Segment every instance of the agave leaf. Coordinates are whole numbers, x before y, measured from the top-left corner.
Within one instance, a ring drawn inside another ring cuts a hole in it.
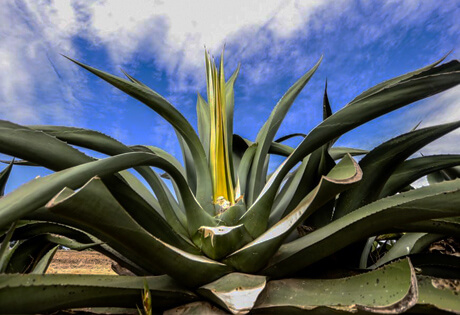
[[[140,196],[160,215],[164,218],[164,213],[158,201],[142,182],[135,176],[130,172],[126,170],[118,172],[119,176]]]
[[[258,144],[254,143],[255,144],[251,144],[245,152],[241,159],[237,172],[237,181],[242,195],[245,195],[247,191],[247,186],[248,178],[252,164],[254,160],[254,156],[256,152]]]
[[[0,197],[4,195],[5,187],[12,169],[12,167],[14,163],[14,158],[10,163],[5,169],[0,172]]]
[[[10,274],[8,275],[0,275],[0,308],[5,313],[11,314],[38,313],[47,313],[71,308],[90,307],[123,307],[134,308],[136,304],[140,304],[140,293],[144,286],[145,280],[148,284],[152,298],[152,304],[157,311],[193,301],[197,299],[195,294],[179,286],[169,276],[143,277],[96,275],[66,275],[62,274],[42,275],[30,275]]]
[[[122,174],[134,190],[138,192],[155,209],[159,209],[164,215],[167,221],[177,233],[186,234],[184,227],[185,221],[185,217],[175,209],[174,199],[165,185],[162,181],[157,173],[148,167],[137,167],[136,170],[144,177],[151,187],[158,199],[159,205],[155,200],[147,189],[133,176],[126,172]],[[133,149],[102,133],[91,130],[79,128],[55,126],[30,126],[31,129],[42,131],[70,144],[76,145],[110,155],[115,155],[129,152],[133,152]],[[154,152],[170,160],[171,156],[162,150],[158,149]],[[170,161],[175,161],[173,157]],[[178,170],[182,170],[181,166]]]
[[[306,195],[311,191],[324,175],[328,174],[333,168],[336,165],[334,161],[330,156],[327,149],[329,146],[325,145],[318,149],[311,154],[311,157],[308,162],[302,178],[300,184],[297,186],[296,191],[286,208],[282,216],[283,217],[285,216],[293,210],[303,198]],[[347,155],[342,159],[349,160],[352,156]]]
[[[10,161],[4,160],[0,160],[1,164],[2,163],[8,164],[13,163],[13,165],[30,166],[39,166],[41,165],[24,160],[18,160],[14,159],[12,160],[8,160]]]
[[[47,270],[52,261],[53,258],[59,248],[59,245],[57,246],[47,252],[38,262],[30,273],[33,274],[44,274]]]
[[[450,279],[456,279],[460,280],[460,257],[452,255],[445,254],[431,253],[420,253],[418,254],[414,254],[408,255],[412,263],[419,269],[418,273],[427,276],[429,276]]]
[[[460,237],[460,217],[449,217],[451,218],[446,218],[429,220],[413,222],[399,226],[395,226],[395,231],[418,232],[425,232],[429,233],[450,235],[456,237]]]
[[[211,300],[233,314],[246,314],[251,311],[257,299],[266,286],[266,277],[262,276],[244,274],[240,273],[231,273],[213,282],[200,287],[197,291],[200,294]]]
[[[316,210],[338,194],[357,182],[361,179],[362,174],[357,163],[349,156],[341,161],[328,175],[323,177],[317,187],[304,198],[294,210],[283,219],[253,241],[234,253],[228,256],[224,261],[238,270],[245,272],[256,272],[263,268],[272,255],[276,252],[288,235],[310,215]],[[249,227],[246,223],[245,228]]]
[[[229,226],[235,226],[246,211],[246,207],[242,198],[237,202],[237,203],[232,206],[231,206],[226,210],[224,212],[217,216],[218,220],[224,224],[222,225]]]
[[[369,269],[374,269],[379,267],[393,260],[415,253],[419,253],[432,243],[438,240],[444,236],[439,234],[417,233],[407,233],[402,236],[391,248],[384,256],[379,259],[376,263],[369,267]]]
[[[94,160],[92,158],[61,141],[42,132],[38,131],[0,119],[0,149],[2,153],[21,158],[38,164],[55,171],[60,170]]]
[[[158,147],[147,145],[133,145],[135,146],[130,146],[131,149],[136,152],[143,152],[152,153],[161,157],[167,160],[172,164],[173,164],[176,169],[181,173],[183,177],[186,177],[186,173],[185,170],[179,161],[172,155]]]
[[[11,241],[16,228],[17,222],[13,222],[9,228],[4,235],[0,245],[0,274],[3,273],[8,265],[10,259],[13,252],[13,251],[10,247],[10,241]]]
[[[409,184],[427,174],[460,164],[460,155],[436,155],[432,156],[425,156],[405,161],[398,167],[395,170],[384,186],[379,196],[381,198],[394,194],[398,192]]]
[[[299,185],[305,174],[305,171],[311,155],[305,157],[293,175],[289,177],[284,185],[281,189],[274,201],[274,204],[269,217],[269,226],[271,226],[278,222],[281,218],[285,216],[285,210],[287,210],[289,205],[295,194]]]
[[[211,227],[201,226],[194,238],[198,238],[197,242],[201,243],[201,250],[209,257],[215,260],[219,260],[242,247],[244,245],[250,242],[252,239],[243,225],[239,225],[235,226],[223,226]]]
[[[240,64],[238,64],[237,68],[225,84],[226,112],[227,119],[226,120],[226,133],[227,137],[228,149],[230,160],[229,159],[230,167],[230,173],[233,174],[233,183],[237,183],[236,172],[236,168],[234,163],[232,160],[233,156],[232,151],[233,153],[233,132],[234,110],[234,85],[239,73],[240,68]],[[223,62],[223,58],[221,58],[221,63]]]
[[[423,313],[428,314],[435,314],[440,311],[455,313],[460,313],[460,302],[458,298],[458,284],[456,284],[454,280],[428,277],[421,275],[417,276],[419,292],[419,297],[417,303],[413,308],[414,313],[421,314]]]
[[[351,154],[349,155],[354,156],[363,155],[369,153],[369,151],[355,148],[341,147],[332,147],[328,151],[331,157],[335,160],[337,160],[342,158],[347,154]]]
[[[310,70],[297,81],[283,96],[273,110],[270,116],[261,129],[256,137],[256,141],[259,145],[255,153],[253,165],[249,179],[249,185],[248,196],[246,196],[247,205],[250,205],[254,202],[265,184],[264,164],[268,153],[269,148],[283,120],[294,101],[300,92],[308,82],[319,66],[322,60],[322,56],[311,70]]]
[[[417,301],[418,296],[417,283],[415,272],[409,260],[405,259],[371,272],[345,278],[333,279],[285,279],[268,282],[266,290],[261,295],[253,309],[265,313],[299,313],[313,311],[326,314],[340,312],[353,313],[365,311],[372,313],[402,313],[411,308]]]
[[[101,244],[101,242],[92,236],[82,231],[64,224],[56,223],[52,222],[34,221],[19,221],[20,223],[16,228],[11,236],[11,240],[23,240],[39,235],[58,235],[63,236],[67,239],[75,240],[76,244]],[[58,243],[65,246],[70,247],[62,243]]]
[[[455,180],[421,188],[382,199],[354,211],[343,217],[332,222],[326,226],[310,233],[303,237],[292,242],[282,245],[277,253],[272,257],[267,268],[261,273],[277,277],[298,271],[313,263],[338,251],[355,242],[377,234],[381,234],[392,230],[394,226],[402,225],[410,222],[447,217],[458,216],[458,211],[460,204],[460,180]]]
[[[292,133],[294,134],[289,134],[281,137],[273,141],[279,143],[280,143],[293,138],[296,137],[300,137],[305,138],[306,136],[306,134],[300,133]]]
[[[446,68],[433,68],[429,75],[421,76],[415,79],[403,81],[384,88],[379,90],[373,94],[354,102],[352,106],[346,106],[328,118],[311,131],[295,150],[284,162],[281,167],[277,170],[276,174],[266,186],[262,198],[259,198],[248,210],[248,212],[259,212],[272,203],[276,193],[284,178],[294,166],[306,156],[318,148],[348,131],[373,119],[414,102],[441,92],[455,86],[460,83],[460,72],[455,69],[460,63],[457,61],[449,63],[449,69],[453,69],[455,72],[446,72]]]
[[[195,194],[196,194],[197,184],[197,171],[195,167],[194,162],[193,156],[187,144],[183,138],[177,130],[175,130],[176,134],[181,150],[185,167],[186,177],[190,187],[191,191]]]
[[[378,197],[385,183],[398,165],[420,148],[444,135],[460,126],[460,120],[458,122],[435,126],[412,131],[385,142],[374,149],[363,158],[359,163],[363,171],[363,178],[361,182],[353,188],[342,194],[338,198],[334,214],[334,219],[339,218],[366,204],[375,201]]]
[[[209,106],[202,96],[198,92],[196,109],[197,113],[197,120],[199,136],[207,157],[209,160],[210,137],[210,129],[211,127]]]
[[[386,88],[392,86],[401,82],[406,81],[412,79],[417,76],[422,75],[435,67],[445,60],[449,53],[440,59],[435,62],[431,64],[416,70],[385,81],[369,89],[362,93],[353,100],[350,105],[357,102]]]
[[[79,228],[88,232],[108,244],[116,250],[137,263],[143,268],[153,273],[164,272],[181,282],[191,286],[199,285],[207,281],[211,281],[231,271],[227,266],[208,259],[206,257],[188,253],[164,242],[150,234],[131,218],[110,194],[100,179],[93,179],[79,191],[69,196],[65,193],[62,198],[59,194],[47,204],[47,208],[57,214],[75,222]],[[195,270],[191,274],[190,270]]]
[[[43,235],[38,235],[40,236],[33,237],[24,241],[19,242],[17,246],[13,250],[5,269],[5,273],[28,273],[32,271],[40,260],[45,256],[48,251],[52,250],[55,246],[55,244],[51,242]]]
[[[200,141],[194,129],[181,113],[172,105],[161,96],[152,90],[143,85],[131,82],[96,69],[79,62],[70,58],[66,57],[73,62],[96,75],[119,89],[150,107],[171,124],[184,140],[191,152],[196,170],[197,180],[200,184],[197,188],[196,197],[202,205],[206,203],[212,195],[212,188],[209,169],[208,167],[205,153]]]

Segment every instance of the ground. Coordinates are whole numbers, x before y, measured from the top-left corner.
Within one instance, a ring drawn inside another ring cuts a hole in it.
[[[47,271],[48,274],[54,274],[58,273],[63,274],[108,274],[113,275],[117,274],[111,269],[112,260],[95,251],[87,251],[59,250],[53,259],[52,262]]]

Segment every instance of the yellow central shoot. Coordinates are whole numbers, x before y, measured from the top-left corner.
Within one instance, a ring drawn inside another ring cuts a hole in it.
[[[206,52],[205,52],[207,76],[207,93],[210,112],[210,121],[211,125],[210,132],[210,140],[209,161],[213,185],[213,199],[215,203],[228,201],[231,205],[235,203],[235,196],[231,171],[230,164],[229,153],[228,137],[233,135],[227,135],[226,95],[224,69],[223,64],[223,52],[221,56],[219,71],[218,71],[215,63]]]

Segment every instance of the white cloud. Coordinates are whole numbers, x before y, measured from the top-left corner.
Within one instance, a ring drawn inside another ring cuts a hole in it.
[[[60,1],[51,5],[41,5],[35,2],[17,2],[1,1],[0,6],[0,32],[3,36],[0,45],[0,113],[3,119],[10,119],[16,122],[25,123],[39,123],[50,119],[70,123],[75,116],[71,117],[60,107],[66,102],[74,111],[79,105],[69,85],[61,82],[62,76],[78,78],[77,72],[71,69],[57,53],[70,51],[72,46],[71,39],[78,30],[76,18],[69,1]]]

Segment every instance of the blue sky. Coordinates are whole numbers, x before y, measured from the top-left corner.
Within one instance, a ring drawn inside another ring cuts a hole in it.
[[[31,1],[12,0],[0,2],[0,118],[23,124],[69,125],[99,130],[127,144],[146,144],[159,146],[180,158],[180,150],[172,129],[156,114],[144,105],[126,96],[59,55],[64,54],[103,70],[120,75],[122,68],[164,96],[196,126],[195,104],[197,91],[205,95],[204,45],[217,57],[225,44],[226,73],[230,75],[240,61],[242,65],[235,94],[235,132],[253,140],[276,103],[286,90],[324,54],[324,59],[318,71],[298,98],[277,135],[299,132],[306,133],[320,122],[322,95],[326,78],[333,111],[337,111],[362,91],[384,80],[431,63],[453,49],[448,59],[460,59],[460,3],[455,0],[354,1],[350,0],[320,1],[249,1],[243,0],[223,1],[128,1],[90,1],[82,0]],[[338,144],[370,149],[383,141],[412,128],[420,121],[426,126],[460,119],[460,87],[387,115],[342,137]],[[459,153],[460,132],[452,134],[422,150],[423,154]],[[25,169],[17,167],[14,172],[8,190],[44,172],[40,169]]]

